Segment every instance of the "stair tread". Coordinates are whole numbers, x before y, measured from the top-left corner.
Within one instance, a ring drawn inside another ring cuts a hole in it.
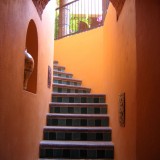
[[[103,106],[107,106],[107,103],[64,103],[60,102],[62,103],[56,102],[50,102],[50,106],[54,105],[57,106],[97,106],[98,107]]]
[[[66,97],[71,96],[79,96],[77,97],[85,96],[83,97],[88,96],[105,96],[105,94],[100,94],[86,93],[56,93],[52,92],[52,95],[57,96],[68,96]]]
[[[91,88],[84,87],[80,86],[73,85],[61,84],[53,83],[53,88],[54,86],[58,87],[71,88],[84,89],[92,90],[91,89]]]
[[[59,159],[60,158],[51,159],[42,158],[38,160],[71,160],[72,159],[63,159],[61,158]],[[94,160],[92,159],[73,159],[72,160]],[[104,158],[106,159],[95,159],[98,160],[114,160],[112,159],[108,159]]]
[[[53,79],[60,80],[64,80],[65,81],[66,80],[67,81],[80,82],[81,84],[82,80],[80,80],[72,78],[61,77],[57,76],[53,76]]]
[[[61,68],[65,69],[65,67],[58,64],[54,64],[53,67],[57,68]]]
[[[95,131],[97,132],[106,131],[111,131],[112,130],[111,127],[100,127],[102,126],[98,127],[80,127],[82,126],[78,127],[74,127],[68,126],[70,127],[66,126],[46,126],[45,125],[44,130],[49,131],[58,131],[56,130],[60,131],[64,131],[65,129],[66,132],[71,131],[87,131],[85,132],[93,131],[91,132]]]
[[[65,141],[67,140],[63,141],[55,140],[54,141],[48,140],[44,140],[40,142],[41,147],[51,147],[62,148],[66,147],[69,148],[78,147],[78,149],[81,148],[97,148],[95,149],[100,148],[98,149],[103,148],[107,149],[107,147],[112,148],[114,147],[114,144],[113,143],[109,141],[110,142],[106,141]]]
[[[63,118],[67,117],[72,118],[78,118],[76,117],[80,118],[78,117],[85,118],[104,118],[109,117],[108,114],[68,114],[54,113],[47,113],[47,116]]]
[[[61,74],[72,75],[73,77],[73,74],[71,73],[66,72],[62,71],[53,70],[54,73]]]

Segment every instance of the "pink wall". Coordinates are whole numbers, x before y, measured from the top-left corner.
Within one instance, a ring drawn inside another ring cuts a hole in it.
[[[160,153],[159,155],[160,147],[160,129],[159,125],[160,119],[160,97],[159,99],[160,91],[160,3],[158,0],[150,1],[143,1],[145,0],[139,1],[137,0],[136,4],[137,14],[136,18],[137,20],[136,26],[137,28],[137,32],[136,36],[137,40],[137,160],[143,160],[141,159],[149,160],[151,159],[156,160],[160,160]]]
[[[113,142],[115,145],[115,160],[136,160],[136,39],[135,34],[136,30],[135,11],[135,0],[126,0],[118,21],[117,22],[116,12],[111,3],[109,7],[108,13],[105,20],[104,33],[105,60],[106,67],[105,68],[106,77],[105,78],[105,82],[107,85],[106,90],[108,107],[109,109],[110,120],[110,124],[113,130]],[[126,119],[126,123],[125,127],[120,127],[119,123],[118,106],[118,102],[119,94],[123,93],[124,91],[126,95],[126,113],[125,117]]]
[[[45,9],[41,21],[38,15],[35,7],[31,0],[21,0],[17,1],[9,0],[5,0],[0,3],[0,11],[1,9],[0,18],[1,19],[0,28],[0,95],[0,159],[5,160],[27,160],[31,159],[34,160],[38,159],[39,153],[39,143],[42,138],[42,129],[45,123],[45,115],[48,110],[48,104],[50,100],[51,89],[47,89],[47,76],[48,64],[52,67],[53,61],[53,39],[54,23],[53,19],[54,11],[54,1],[50,1]],[[37,93],[35,94],[28,92],[23,90],[24,59],[24,52],[26,40],[26,35],[29,22],[32,18],[36,25],[38,33],[38,66],[37,89]]]

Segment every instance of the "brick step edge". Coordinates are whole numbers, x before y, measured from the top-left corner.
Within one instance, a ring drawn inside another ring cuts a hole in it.
[[[104,142],[98,141],[100,142],[96,141],[95,142],[91,141],[57,141],[59,140],[55,141],[44,140],[40,142],[40,146],[41,150],[43,148],[61,148],[65,149],[63,148],[72,149],[70,148],[77,149],[106,149],[104,150],[109,149],[114,149],[114,144],[111,142]]]
[[[109,127],[74,127],[68,126],[70,127],[66,126],[68,127],[63,126],[65,127],[61,126],[45,126],[44,129],[44,131],[51,131],[49,132],[54,131],[58,131],[73,132],[94,132],[98,133],[99,132],[104,132],[111,131],[113,130]]]
[[[95,107],[93,106],[98,107],[103,107],[101,106],[106,107],[107,107],[107,103],[64,103],[60,102],[62,103],[51,102],[49,105],[52,107],[53,106],[62,106],[71,107],[76,106],[74,107],[79,106],[84,106],[89,107],[87,106],[92,106]]]

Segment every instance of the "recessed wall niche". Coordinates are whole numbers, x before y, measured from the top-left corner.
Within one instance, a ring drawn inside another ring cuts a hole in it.
[[[29,54],[33,57],[34,61],[34,68],[32,73],[28,81],[27,88],[24,90],[34,93],[36,93],[37,89],[37,76],[38,60],[38,38],[36,25],[34,21],[32,20],[30,20],[27,31],[26,38],[26,49]],[[25,65],[25,61],[24,64]],[[25,66],[23,67],[25,68]]]

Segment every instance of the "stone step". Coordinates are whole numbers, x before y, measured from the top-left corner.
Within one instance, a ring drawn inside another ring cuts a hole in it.
[[[53,75],[56,76],[67,78],[72,78],[73,76],[73,74],[71,73],[59,71],[53,70]]]
[[[65,71],[65,67],[63,66],[57,65],[59,64],[54,64],[53,68],[55,68],[53,69],[57,71],[64,72]]]
[[[56,64],[60,63],[56,60],[54,60],[53,63],[53,65]]]
[[[85,141],[45,141],[41,141],[40,144],[40,158],[59,158],[78,159],[95,159],[100,158],[104,159],[105,158],[109,158],[113,159],[114,157],[114,146],[112,142],[105,142],[97,141],[99,142]]]
[[[61,159],[57,158],[50,159],[42,158],[38,160],[71,160],[69,159],[65,159],[67,158],[63,159],[59,158]],[[94,160],[92,159],[71,159],[74,160]],[[108,159],[104,158],[106,159],[95,159],[98,160],[113,160],[115,159],[110,159],[106,158]]]
[[[57,93],[90,93],[91,89],[86,87],[84,87],[73,85],[59,84],[53,83],[53,91]]]
[[[104,103],[105,101],[105,95],[103,94],[98,94],[82,93],[52,93],[52,102],[68,103]]]
[[[44,140],[66,140],[81,141],[85,140],[90,141],[111,141],[111,128],[109,127],[71,127],[53,126],[48,126],[44,127]]]
[[[47,116],[47,126],[109,126],[109,116],[106,114],[69,114],[53,113],[48,113]]]
[[[83,83],[81,82],[83,81],[75,79],[71,78],[67,78],[56,76],[53,77],[53,82],[57,84],[63,84],[72,85],[79,86]]]
[[[65,114],[69,113],[72,114],[70,113],[77,114],[107,114],[107,104],[105,103],[50,103],[49,107],[50,107],[49,109],[50,113],[64,113],[62,114],[67,113]]]

